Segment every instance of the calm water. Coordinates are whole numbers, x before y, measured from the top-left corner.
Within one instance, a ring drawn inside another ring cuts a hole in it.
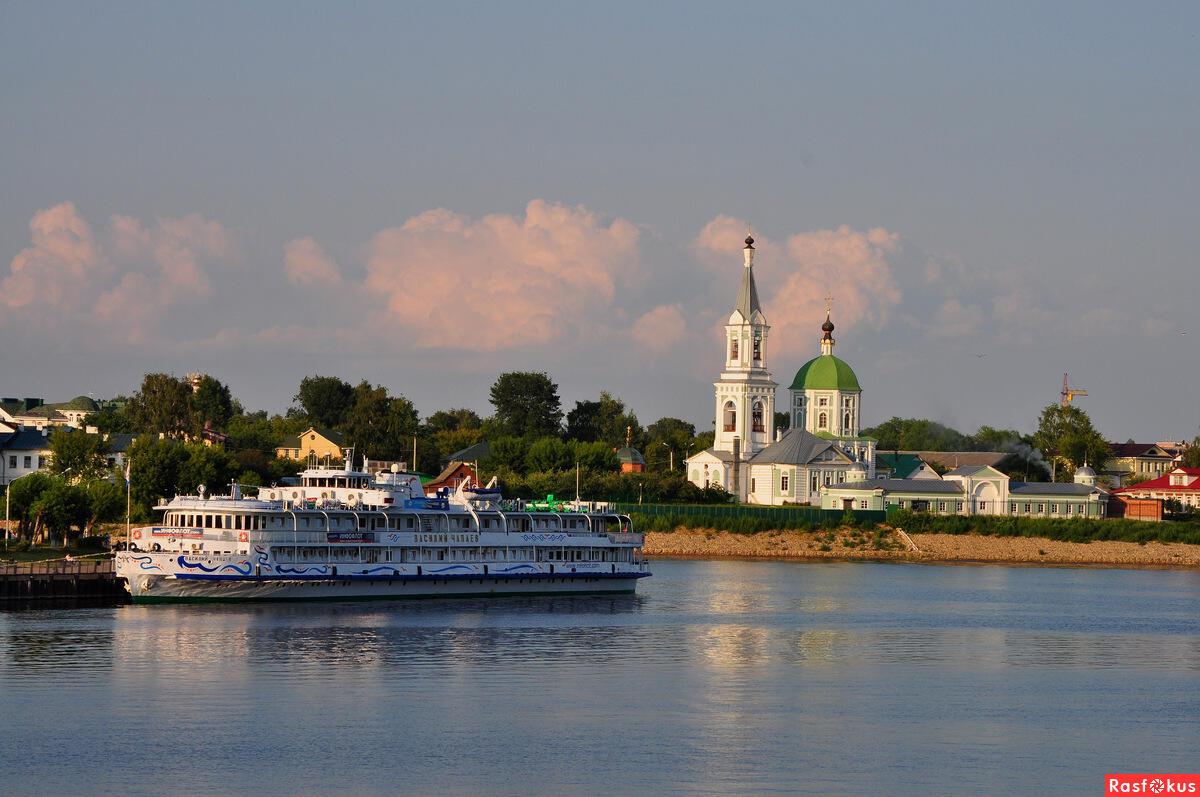
[[[869,564],[660,561],[636,597],[592,597],[403,603],[155,607],[0,612],[0,792],[7,794],[233,795],[434,794],[986,794],[1101,794],[1101,776],[1108,771],[1195,771],[1200,768],[1200,573]]]

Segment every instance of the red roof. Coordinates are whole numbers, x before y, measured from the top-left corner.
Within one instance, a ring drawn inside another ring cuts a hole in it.
[[[1131,486],[1115,489],[1111,492],[1118,493],[1138,492],[1146,490],[1160,490],[1191,491],[1200,492],[1200,468],[1179,467],[1155,479],[1141,482]],[[1190,485],[1184,486],[1170,484],[1171,473],[1178,473],[1179,470],[1195,478]]]

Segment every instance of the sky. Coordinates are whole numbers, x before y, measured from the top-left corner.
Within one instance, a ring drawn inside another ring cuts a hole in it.
[[[1064,371],[1090,395],[1076,400],[1109,439],[1188,439],[1200,432],[1200,217],[1200,5],[1192,3],[341,3],[2,3],[0,18],[0,395],[63,399],[131,393],[147,371],[207,372],[226,382],[249,409],[285,410],[305,374],[370,380],[411,398],[423,414],[458,405],[488,413],[487,388],[503,370],[547,370],[567,405],[611,390],[648,422],[671,415],[711,430],[724,322],[737,296],[747,224],[757,240],[756,277],[770,328],[768,362],[783,393],[797,368],[818,353],[825,293],[832,293],[837,349],[862,382],[865,425],[895,416],[932,418],[969,433],[984,424],[1033,432],[1040,409],[1057,400]]]

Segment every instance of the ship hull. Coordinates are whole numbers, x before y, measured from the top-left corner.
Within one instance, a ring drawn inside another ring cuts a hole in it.
[[[402,578],[353,577],[337,579],[295,579],[196,577],[175,578],[150,575],[131,575],[127,580],[133,603],[256,602],[265,601],[339,601],[498,597],[523,595],[610,594],[634,593],[638,579],[650,573],[628,573],[606,574],[593,573],[576,575],[542,575],[518,577],[428,577]]]

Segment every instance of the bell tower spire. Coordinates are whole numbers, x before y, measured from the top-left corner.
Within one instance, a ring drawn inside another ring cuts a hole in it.
[[[767,364],[767,347],[769,327],[760,304],[754,277],[755,240],[748,230],[743,249],[743,265],[737,300],[725,326],[725,361],[720,378],[715,384],[715,450],[736,454],[739,461],[748,459],[774,440],[775,383]],[[739,482],[736,486],[740,489],[745,486]]]

